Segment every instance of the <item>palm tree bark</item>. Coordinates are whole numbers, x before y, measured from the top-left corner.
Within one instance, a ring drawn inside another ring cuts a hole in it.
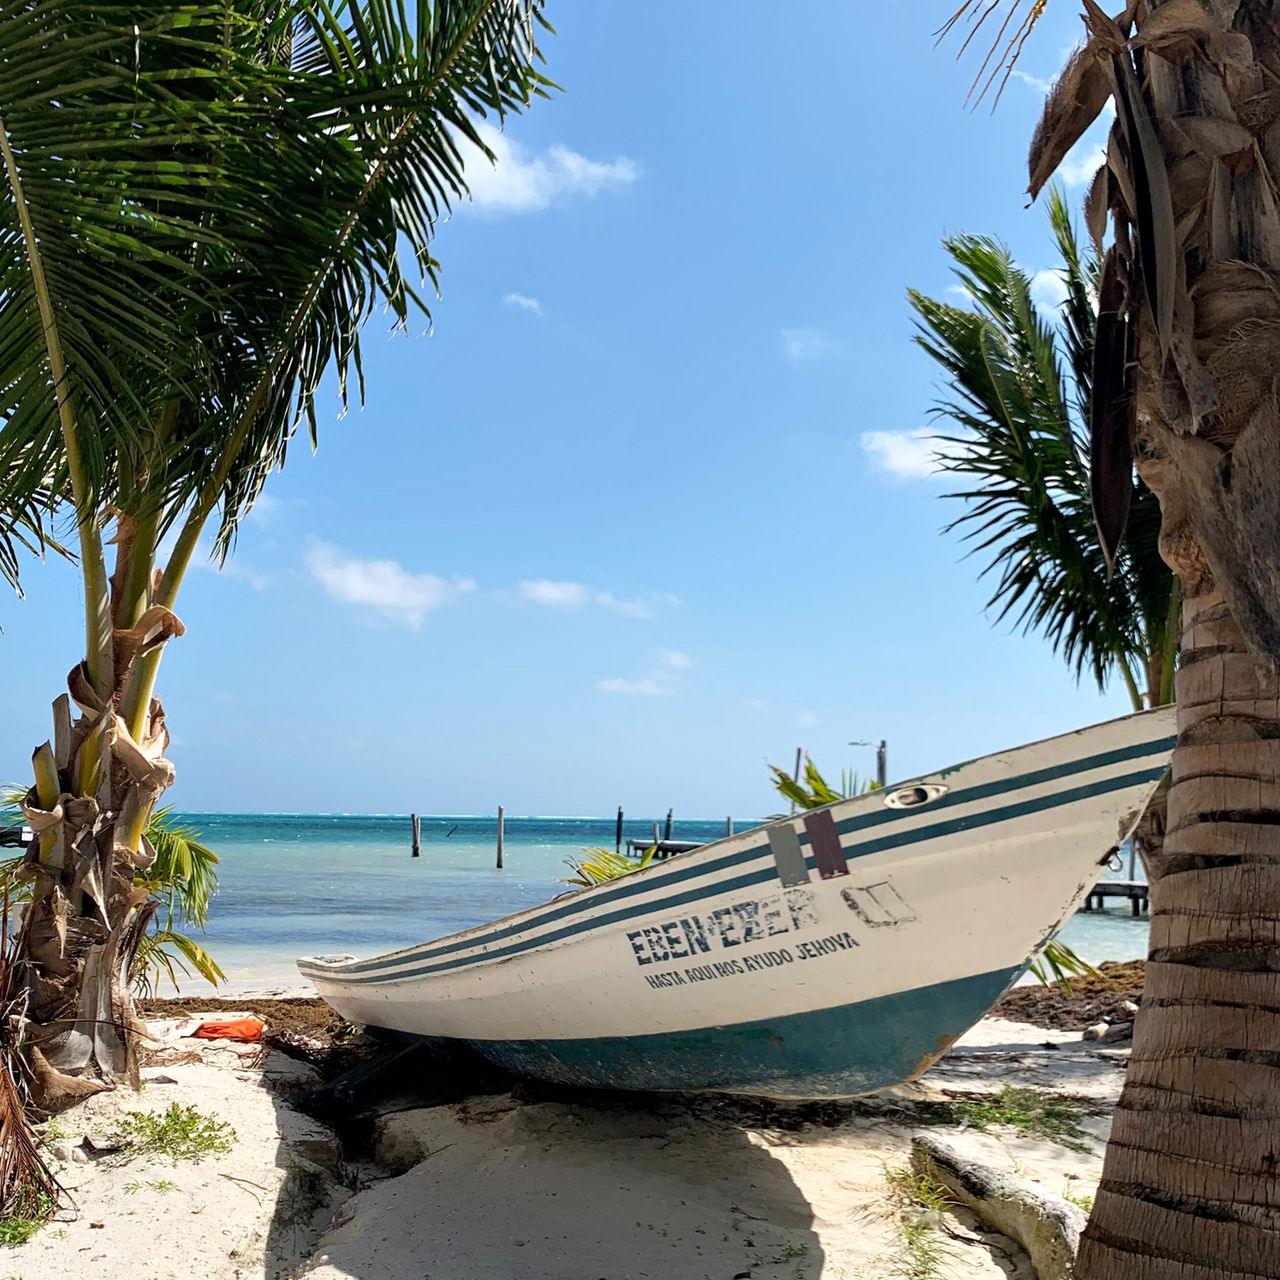
[[[1253,1280],[1280,1275],[1280,1182],[1275,1173],[1280,1120],[1280,992],[1276,932],[1280,916],[1280,858],[1275,821],[1280,808],[1280,688],[1275,668],[1251,655],[1220,594],[1207,583],[1184,604],[1183,663],[1177,679],[1179,733],[1168,800],[1168,829],[1162,850],[1149,853],[1151,936],[1146,986],[1124,1089],[1116,1112],[1100,1187],[1077,1264],[1077,1280]]]
[[[151,556],[150,546],[136,544],[128,517],[118,518],[116,571],[111,580],[113,670],[108,695],[98,693],[83,662],[70,672],[67,692],[54,703],[54,735],[34,753],[36,783],[24,800],[23,810],[38,838],[28,851],[26,870],[34,879],[34,893],[23,920],[17,974],[26,992],[28,1025],[24,1047],[31,1073],[33,1101],[43,1111],[54,1112],[121,1079],[137,1083],[137,1018],[129,991],[129,966],[138,941],[137,910],[149,893],[134,882],[155,856],[142,832],[158,800],[173,780],[174,768],[163,754],[169,742],[162,705],[152,698],[141,734],[135,737],[119,713],[121,692],[140,653],[157,650],[183,626],[169,610],[152,605],[136,616],[126,600],[133,554]]]
[[[1098,396],[1126,396],[1132,412],[1122,417],[1143,477],[1161,499],[1160,553],[1181,578],[1183,662],[1177,676],[1178,731],[1163,848],[1150,853],[1151,933],[1146,989],[1099,1191],[1078,1259],[1077,1280],[1256,1280],[1280,1276],[1280,675],[1280,408],[1276,382],[1280,361],[1280,50],[1272,5],[1215,0],[1153,0],[1112,22],[1086,0],[1091,39],[1067,92],[1056,91],[1051,102],[1080,101],[1102,67],[1118,107],[1107,167],[1090,196],[1094,226],[1110,212],[1116,233],[1109,258],[1118,286],[1115,316],[1130,329],[1130,354]],[[1066,137],[1047,114],[1037,151],[1051,159]]]

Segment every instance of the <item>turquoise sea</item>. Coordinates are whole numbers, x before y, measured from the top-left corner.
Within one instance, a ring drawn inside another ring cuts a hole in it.
[[[497,817],[423,817],[421,857],[412,859],[410,816],[348,815],[184,814],[220,859],[220,887],[211,907],[205,943],[226,972],[230,991],[300,985],[294,959],[311,953],[376,955],[476,925],[546,901],[565,890],[566,859],[589,847],[614,847],[615,818],[507,817],[505,825],[505,870],[495,870]],[[1132,920],[1127,909],[1077,916],[1062,935],[1087,960],[1132,959],[1146,954],[1146,920]],[[725,834],[724,819],[675,822],[673,838],[710,841]],[[623,838],[650,838],[653,819],[627,820]],[[193,978],[183,991],[199,995],[205,984]]]

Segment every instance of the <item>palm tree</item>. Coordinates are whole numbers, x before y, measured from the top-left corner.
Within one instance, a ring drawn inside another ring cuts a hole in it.
[[[64,498],[76,531],[85,606],[85,654],[55,705],[53,738],[37,749],[25,813],[40,836],[31,861],[35,899],[24,920],[17,971],[26,975],[30,1024],[26,1050],[41,1105],[56,1106],[134,1073],[136,1021],[126,982],[144,876],[157,854],[144,832],[173,775],[163,708],[153,694],[162,649],[184,630],[175,610],[184,576],[206,528],[225,557],[242,520],[304,419],[315,440],[314,394],[324,372],[335,369],[343,396],[361,379],[359,330],[377,304],[401,323],[424,303],[400,264],[407,251],[422,279],[435,283],[434,224],[466,192],[463,147],[486,152],[475,121],[521,110],[550,86],[538,69],[542,0],[439,0],[406,8],[359,0],[323,5],[242,0],[177,9],[162,0],[106,0],[88,10],[70,0],[0,0],[0,512],[28,511],[45,491]],[[160,561],[161,538],[172,534],[172,550]]]
[[[1181,664],[1177,677],[1178,726],[1164,846],[1151,865],[1151,930],[1145,994],[1097,1197],[1077,1262],[1077,1280],[1241,1280],[1280,1275],[1280,1203],[1276,1173],[1280,1104],[1277,1012],[1280,1008],[1280,841],[1280,408],[1274,373],[1280,362],[1280,224],[1275,89],[1280,73],[1274,6],[1233,0],[1146,0],[1111,20],[1092,0],[1084,0],[1087,36],[1050,93],[1028,160],[1033,197],[1110,99],[1116,106],[1105,162],[1085,199],[1085,220],[1102,257],[1090,420],[1094,508],[1105,555],[1116,557],[1126,525],[1133,465],[1161,502],[1160,551],[1181,579]],[[1008,0],[1005,68],[1043,4]],[[971,0],[956,17],[994,11],[999,6]]]
[[[918,318],[916,342],[944,370],[946,396],[934,411],[952,424],[952,434],[939,436],[941,465],[965,484],[947,497],[962,500],[967,509],[947,527],[960,532],[987,561],[980,573],[996,580],[986,607],[1028,629],[1042,631],[1079,679],[1087,670],[1101,689],[1114,674],[1123,681],[1135,710],[1171,702],[1177,647],[1177,586],[1157,547],[1159,512],[1155,496],[1139,479],[1132,479],[1130,530],[1111,574],[1099,547],[1091,507],[1087,423],[1097,298],[1098,258],[1091,250],[1082,253],[1064,196],[1056,189],[1049,194],[1048,212],[1067,293],[1061,319],[1043,314],[1032,298],[1032,282],[1002,245],[986,237],[959,235],[943,241],[969,305],[959,306],[907,291]]]

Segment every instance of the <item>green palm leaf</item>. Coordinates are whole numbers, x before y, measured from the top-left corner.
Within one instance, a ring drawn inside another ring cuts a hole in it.
[[[957,306],[908,291],[918,319],[916,341],[945,372],[946,395],[935,410],[953,429],[941,437],[943,466],[963,484],[947,496],[964,501],[966,511],[951,523],[985,562],[980,574],[993,582],[987,605],[998,618],[1045,635],[1078,676],[1087,671],[1101,687],[1118,671],[1139,710],[1141,681],[1151,702],[1164,701],[1173,659],[1168,629],[1173,576],[1157,554],[1159,511],[1154,495],[1134,478],[1133,521],[1113,579],[1109,579],[1093,523],[1082,409],[1088,398],[1098,269],[1092,250],[1081,253],[1063,198],[1055,191],[1049,201],[1050,221],[1062,258],[1067,297],[1060,320],[1046,319],[1032,300],[1030,278],[1012,262],[1008,250],[989,238],[961,235],[944,242],[970,306]],[[1068,359],[1065,373],[1059,345]]]

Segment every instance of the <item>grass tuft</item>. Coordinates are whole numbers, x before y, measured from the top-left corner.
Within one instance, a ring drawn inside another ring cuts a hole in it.
[[[1090,1136],[1080,1125],[1081,1109],[1076,1103],[1057,1095],[1034,1089],[1005,1085],[998,1094],[957,1100],[953,1106],[958,1119],[975,1129],[984,1130],[993,1125],[1004,1125],[1034,1136],[1044,1137],[1072,1150],[1085,1153],[1091,1153]]]
[[[32,1204],[29,1215],[25,1214],[0,1217],[0,1245],[9,1246],[19,1246],[29,1241],[48,1220],[56,1206],[54,1199],[50,1196],[40,1193]]]
[[[132,1154],[162,1154],[174,1160],[197,1161],[206,1155],[226,1153],[237,1139],[234,1130],[225,1123],[203,1115],[194,1108],[172,1103],[165,1112],[128,1112],[123,1118],[120,1135],[125,1149]]]
[[[944,1264],[954,1251],[930,1222],[930,1216],[947,1210],[955,1203],[946,1188],[930,1176],[902,1166],[885,1168],[885,1179],[898,1201],[900,1212],[899,1230],[901,1247],[896,1256],[888,1260],[890,1268],[887,1274],[898,1280],[942,1280]]]

